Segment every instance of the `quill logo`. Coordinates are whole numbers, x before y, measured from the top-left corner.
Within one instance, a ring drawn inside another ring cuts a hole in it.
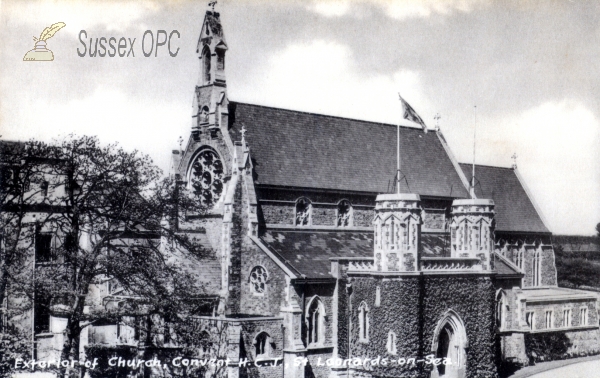
[[[24,57],[22,61],[54,61],[54,56],[52,51],[46,48],[46,41],[52,37],[61,29],[67,25],[63,22],[58,22],[44,29],[39,38],[34,36],[35,45],[34,49],[27,52]]]

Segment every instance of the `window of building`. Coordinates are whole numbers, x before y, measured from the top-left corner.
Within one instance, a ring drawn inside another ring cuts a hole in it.
[[[42,333],[46,333],[50,331],[50,297],[46,294],[42,292],[36,292],[34,300],[34,329],[36,334]]]
[[[534,330],[535,328],[535,314],[533,311],[529,311],[525,313],[526,317],[526,322],[530,329],[530,330]]]
[[[218,155],[213,151],[209,149],[205,149],[199,153],[192,164],[189,179],[192,191],[201,200],[203,205],[207,206],[211,206],[217,202],[221,196],[223,191],[223,177],[224,171],[222,162]]]
[[[580,326],[584,326],[588,325],[588,314],[587,307],[585,307],[580,309]]]
[[[53,260],[52,251],[52,234],[47,233],[43,233],[37,232],[35,238],[35,258],[37,263],[49,262]]]
[[[533,257],[532,278],[532,286],[540,286],[541,284],[541,256],[540,251],[535,251]]]
[[[324,307],[319,297],[314,297],[310,303],[307,313],[306,319],[307,323],[308,341],[308,345],[319,345],[323,344],[324,340],[324,318],[325,314]]]
[[[397,338],[396,334],[392,331],[390,330],[388,334],[388,338],[386,347],[388,352],[389,353],[395,355],[397,352]]]
[[[565,327],[570,327],[572,324],[572,310],[570,309],[564,309],[563,312],[563,322],[562,326]]]
[[[515,264],[519,269],[523,269],[523,252],[522,250],[518,250],[515,254]]]
[[[553,311],[549,310],[545,312],[545,325],[546,329],[550,329],[553,328]]]
[[[364,342],[369,342],[369,326],[370,328],[369,319],[369,311],[368,305],[364,302],[362,302],[359,307],[359,341]]]
[[[268,279],[268,275],[266,269],[261,266],[256,266],[251,270],[250,277],[250,284],[253,294],[263,294],[266,289],[266,284]]]
[[[345,227],[352,226],[353,221],[352,216],[353,208],[349,201],[343,200],[338,203],[337,214],[337,226],[341,227]]]
[[[211,80],[211,56],[209,48],[205,46],[202,52],[202,56],[203,78],[203,84],[208,84]]]
[[[255,354],[256,358],[263,357],[268,357],[270,354],[270,336],[265,332],[260,332],[256,337],[254,341]]]
[[[311,224],[311,205],[310,201],[305,198],[301,198],[296,201],[295,212],[295,226],[307,226]]]

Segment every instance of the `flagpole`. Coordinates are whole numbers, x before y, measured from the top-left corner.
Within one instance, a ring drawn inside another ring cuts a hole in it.
[[[472,180],[470,193],[472,198],[475,198],[475,170],[476,148],[476,140],[477,118],[477,107],[476,105],[474,106],[475,114],[474,136],[473,145],[473,153],[472,174]]]
[[[397,192],[399,195],[400,191],[400,172],[401,168],[400,155],[400,126],[398,123],[397,128]]]

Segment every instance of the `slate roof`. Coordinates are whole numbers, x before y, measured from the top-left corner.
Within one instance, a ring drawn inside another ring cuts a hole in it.
[[[272,251],[277,258],[299,275],[305,274],[307,278],[318,279],[333,278],[330,274],[331,263],[330,258],[335,257],[363,257],[372,258],[374,251],[374,231],[327,231],[305,230],[268,230],[260,239],[264,245]],[[421,238],[424,256],[432,256],[449,257],[449,253],[444,248],[444,235],[438,234],[423,234]]]
[[[495,259],[494,270],[498,275],[503,276],[513,276],[517,278],[523,275],[522,273],[521,273],[517,270],[504,261],[501,257],[498,257],[498,255],[494,255],[497,257]]]
[[[257,176],[255,183],[265,185],[379,193],[388,192],[395,176],[397,127],[392,125],[233,102],[229,108],[230,132],[234,140],[241,140],[240,130],[243,124],[247,130],[246,139],[249,145]],[[403,183],[402,191],[416,193],[427,196],[464,198],[469,195],[436,133],[432,131],[426,134],[419,128],[401,127],[401,149],[402,171],[406,176],[409,186]]]
[[[550,232],[543,222],[532,202],[518,178],[515,172],[512,168],[506,168],[476,165],[475,170],[476,183],[475,188],[475,193],[478,198],[494,200],[496,213],[496,231],[521,232],[546,233]],[[472,165],[460,163],[460,165],[466,177],[470,182],[472,175]]]
[[[261,237],[261,241],[283,262],[292,268],[299,275],[304,274],[308,278],[333,278],[330,274],[331,263],[330,258],[335,257],[373,257],[373,232],[365,231],[283,231],[269,230]]]

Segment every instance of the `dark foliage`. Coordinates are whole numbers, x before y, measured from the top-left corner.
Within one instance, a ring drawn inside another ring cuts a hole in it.
[[[569,357],[566,352],[572,345],[565,332],[548,332],[550,333],[525,334],[525,345],[528,356],[531,362],[538,362],[563,359]]]
[[[132,360],[137,357],[137,348],[130,346],[123,345],[119,346],[91,345],[85,348],[86,357],[88,361],[94,361],[97,357],[98,366],[93,369],[86,369],[91,378],[125,378],[132,372],[137,370],[133,368],[125,366],[109,366],[109,360],[113,357],[120,357],[124,360]]]

